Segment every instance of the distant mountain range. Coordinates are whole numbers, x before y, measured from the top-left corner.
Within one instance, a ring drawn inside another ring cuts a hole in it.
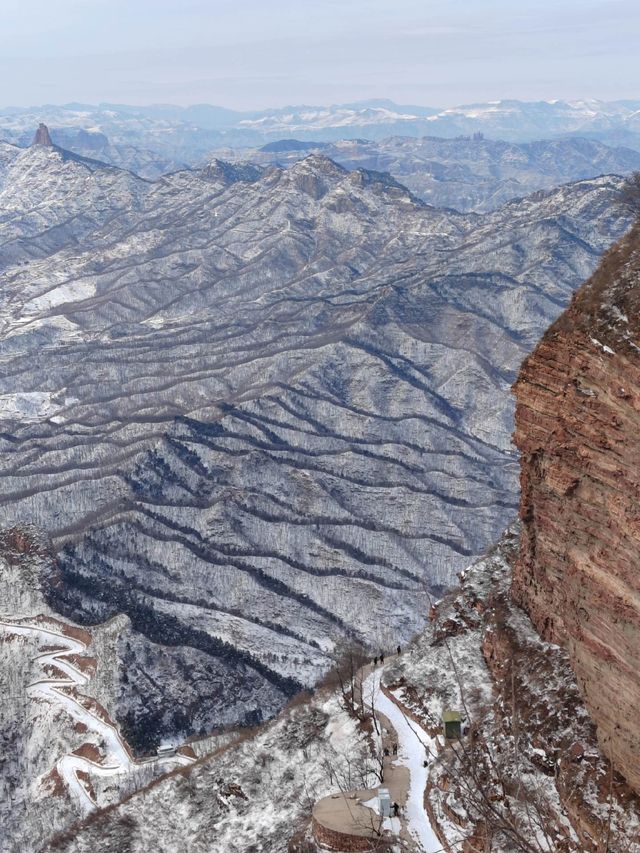
[[[395,136],[376,141],[342,139],[334,143],[288,139],[271,142],[258,149],[219,149],[217,156],[264,166],[288,166],[312,153],[323,154],[349,169],[362,168],[388,172],[421,199],[435,206],[482,212],[493,210],[510,200],[523,197],[535,191],[604,174],[627,174],[640,168],[640,151],[623,147],[611,147],[597,141],[575,137],[519,143],[512,143],[484,138],[443,138]]]
[[[327,106],[293,106],[261,111],[240,112],[209,105],[185,107],[158,105],[140,107],[112,104],[73,104],[0,109],[0,136],[24,146],[29,143],[35,126],[42,120],[50,126],[59,144],[69,144],[69,135],[81,131],[106,135],[112,145],[150,149],[169,161],[194,164],[220,145],[255,147],[283,137],[329,141],[348,138],[381,139],[392,135],[453,137],[481,133],[492,138],[518,142],[566,136],[582,136],[612,144],[640,148],[640,99],[633,101],[549,101],[529,102],[510,100],[465,105],[446,109],[400,105],[386,99]]]
[[[39,112],[59,123],[51,128],[52,141],[65,151],[125,169],[150,180],[182,169],[204,167],[213,159],[261,166],[288,166],[310,154],[323,154],[348,169],[360,168],[388,172],[421,199],[435,206],[482,212],[493,210],[511,199],[524,197],[532,192],[603,174],[627,174],[640,168],[640,146],[608,145],[594,138],[566,136],[522,142],[493,139],[479,132],[451,137],[415,136],[416,122],[443,117],[444,113],[421,116],[419,108],[401,108],[414,111],[414,119],[403,118],[395,135],[380,137],[382,130],[394,130],[387,125],[373,122],[392,113],[389,106],[376,105],[356,110],[354,105],[325,110],[321,123],[343,121],[332,128],[341,138],[330,141],[323,139],[325,129],[313,125],[320,112],[308,107],[297,112],[312,130],[301,132],[302,139],[286,135],[264,142],[271,132],[258,132],[237,129],[244,123],[255,120],[236,117],[236,129],[213,129],[195,126],[196,119],[203,123],[229,122],[229,112],[210,108],[151,108],[137,112],[100,109],[42,108]],[[0,139],[4,133],[12,145],[27,146],[32,141],[34,113],[12,112],[0,116]],[[347,119],[369,117],[371,123],[357,131],[377,138],[373,139],[356,137]],[[276,112],[268,118],[271,125],[280,114],[282,134],[301,131],[299,121],[292,128],[283,124],[289,113]],[[631,114],[628,104],[615,114],[623,117]],[[520,104],[521,119],[527,106],[532,114],[534,105]],[[489,110],[477,113],[484,118],[495,114]],[[630,141],[629,132],[618,134]],[[396,111],[395,115],[410,115]]]

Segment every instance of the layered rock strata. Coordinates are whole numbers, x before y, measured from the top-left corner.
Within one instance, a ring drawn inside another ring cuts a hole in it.
[[[597,726],[602,750],[636,790],[640,789],[640,723],[636,711],[640,703],[640,225],[636,225],[604,258],[599,270],[575,295],[568,310],[552,325],[533,354],[525,361],[514,390],[517,398],[515,442],[522,455],[520,516],[524,527],[513,585],[514,598],[526,609],[543,637],[566,647],[588,708]]]

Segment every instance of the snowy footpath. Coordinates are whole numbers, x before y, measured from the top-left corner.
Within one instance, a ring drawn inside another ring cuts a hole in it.
[[[398,747],[398,756],[393,758],[396,765],[403,766],[408,770],[410,779],[404,813],[407,829],[423,853],[437,853],[442,850],[442,846],[431,826],[423,804],[429,769],[423,765],[429,749],[432,756],[436,754],[435,740],[416,723],[405,715],[398,706],[383,693],[380,686],[382,669],[376,669],[366,679],[363,686],[365,703],[385,715],[396,731]]]
[[[0,629],[11,635],[35,638],[40,645],[49,649],[35,657],[41,671],[46,672],[46,667],[54,667],[61,675],[54,678],[38,679],[29,685],[28,694],[63,708],[76,722],[83,724],[102,746],[105,757],[100,763],[76,754],[64,755],[56,764],[57,771],[82,811],[89,812],[98,806],[90,790],[81,779],[81,775],[111,777],[129,773],[145,764],[166,765],[167,770],[179,765],[190,764],[194,759],[181,755],[135,761],[132,757],[116,726],[103,717],[99,712],[85,706],[75,692],[76,688],[86,685],[90,678],[66,658],[86,654],[86,644],[72,637],[39,625],[0,621]]]

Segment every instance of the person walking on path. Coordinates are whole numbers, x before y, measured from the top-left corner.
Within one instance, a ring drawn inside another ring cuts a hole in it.
[[[380,657],[380,662],[382,666],[384,663],[384,655],[382,652],[379,657]]]
[[[397,654],[400,655],[401,653],[401,647],[399,644],[397,647]]]
[[[374,667],[376,667],[378,662],[378,659],[376,655],[373,660]]]
[[[400,810],[399,806],[397,802],[394,802],[393,805],[394,816],[396,819],[399,815],[399,810]]]

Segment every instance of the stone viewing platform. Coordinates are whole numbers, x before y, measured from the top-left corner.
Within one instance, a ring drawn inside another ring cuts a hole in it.
[[[377,805],[379,789],[365,789],[331,795],[319,800],[313,808],[312,819],[313,834],[317,842],[334,851],[369,851],[379,848],[380,843],[386,839],[390,841],[397,837],[395,832],[382,826],[383,821],[378,814]]]

